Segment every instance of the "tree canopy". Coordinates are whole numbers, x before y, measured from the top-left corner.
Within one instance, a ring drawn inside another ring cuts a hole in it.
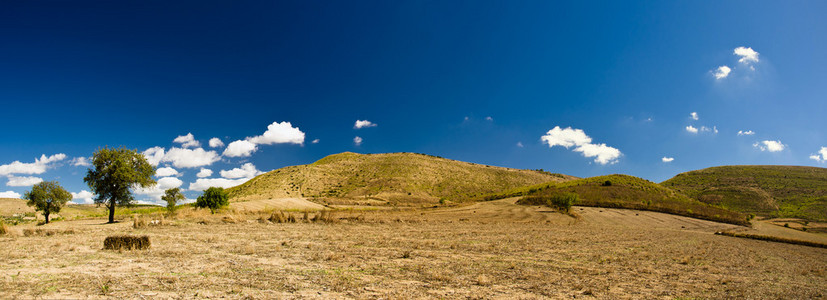
[[[220,187],[211,187],[205,190],[203,194],[197,198],[196,207],[205,208],[209,208],[213,214],[218,209],[225,206],[229,206],[228,195],[224,189]]]
[[[45,218],[45,223],[49,224],[49,215],[52,213],[59,213],[62,207],[74,197],[71,194],[63,188],[55,181],[44,181],[37,184],[33,185],[32,190],[25,193],[23,199],[28,200],[27,205],[35,207],[36,211],[42,211]]]
[[[167,202],[167,209],[170,213],[174,213],[177,202],[187,198],[180,192],[180,188],[175,188],[167,189],[161,199]]]
[[[96,195],[95,202],[106,205],[109,210],[109,223],[114,223],[114,214],[116,205],[131,205],[134,199],[130,188],[137,187],[147,188],[156,184],[152,177],[155,173],[155,167],[150,164],[143,155],[134,150],[123,148],[111,149],[106,147],[98,150],[93,154],[92,165],[83,179]]]

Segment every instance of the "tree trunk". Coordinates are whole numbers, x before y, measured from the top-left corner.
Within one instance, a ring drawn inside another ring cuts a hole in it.
[[[44,224],[48,224],[49,222],[49,216],[51,208],[50,202],[47,202],[45,212],[44,210],[45,222]]]
[[[114,220],[115,208],[115,204],[114,200],[111,200],[111,202],[109,206],[109,222],[107,223],[115,223]]]
[[[45,224],[48,224],[49,222],[49,212],[47,209],[45,213],[44,212],[45,220]]]

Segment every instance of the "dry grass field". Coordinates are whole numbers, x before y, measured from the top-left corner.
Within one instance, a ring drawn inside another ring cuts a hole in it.
[[[301,213],[292,213],[299,219],[297,223],[270,223],[265,212],[229,212],[214,215],[184,207],[176,219],[165,218],[164,224],[135,229],[128,218],[117,224],[105,224],[103,219],[62,221],[42,226],[24,225],[11,227],[12,234],[0,236],[0,298],[131,298],[135,299],[178,298],[489,298],[512,299],[554,298],[787,298],[814,299],[827,297],[827,249],[712,235],[717,230],[738,230],[736,226],[653,212],[585,207],[574,207],[577,219],[543,207],[514,205],[515,198],[448,208],[334,212],[334,223],[302,222]],[[105,237],[119,234],[149,235],[152,245],[149,250],[116,251],[102,250]]]

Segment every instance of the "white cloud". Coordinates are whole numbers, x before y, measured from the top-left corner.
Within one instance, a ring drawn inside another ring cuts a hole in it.
[[[525,146],[520,142],[519,141],[516,145],[517,147],[522,148]]]
[[[745,131],[741,131],[739,130],[737,134],[738,136],[749,135],[753,135],[756,133],[751,130]]]
[[[487,121],[493,121],[493,118],[490,116],[488,116],[484,119]]]
[[[203,191],[211,187],[217,187],[228,188],[236,186],[242,184],[251,179],[251,178],[228,179],[224,178],[201,178],[192,183],[189,186],[189,190],[196,191]]]
[[[82,190],[78,193],[71,193],[73,198],[72,202],[83,204],[90,204],[94,203],[94,199],[95,195],[90,192],[86,190]]]
[[[354,145],[359,146],[362,144],[363,140],[361,137],[357,136],[353,138]]]
[[[155,176],[157,177],[161,177],[176,176],[180,174],[178,171],[173,168],[169,167],[164,167],[156,170]]]
[[[204,168],[200,168],[202,169],[195,175],[200,178],[207,177],[211,176],[213,173],[213,171],[209,169]]]
[[[22,195],[13,191],[7,191],[5,192],[0,192],[0,198],[11,198],[20,199],[21,196]]]
[[[193,134],[189,133],[187,135],[181,136],[176,137],[173,141],[175,143],[179,143],[183,145],[181,146],[185,148],[194,147],[200,147],[200,142],[196,141],[194,138]]]
[[[713,72],[713,76],[718,80],[728,77],[728,76],[731,72],[731,68],[727,67],[729,66],[723,65],[725,66],[720,66]]]
[[[222,140],[216,137],[212,138],[211,138],[208,143],[210,147],[215,148],[224,146],[224,144]]]
[[[254,177],[263,173],[263,172],[257,170],[255,166],[251,163],[244,163],[240,168],[236,168],[229,170],[224,170],[220,171],[221,177],[230,179],[241,178],[250,178]]]
[[[165,149],[161,147],[156,146],[148,149],[142,152],[142,153],[150,164],[154,166],[156,166],[163,160],[165,153]]]
[[[691,113],[690,114],[690,118],[694,120],[699,120],[699,117],[697,112],[693,112]]]
[[[209,165],[219,160],[219,155],[214,151],[206,151],[202,148],[189,149],[183,148],[177,148],[173,147],[165,154],[163,156],[162,162],[171,162],[176,168],[191,168]]]
[[[378,126],[378,125],[367,120],[357,120],[354,125],[354,129],[359,129],[363,128],[374,127]]]
[[[43,179],[38,177],[30,176],[23,176],[19,177],[15,176],[9,176],[8,179],[7,186],[14,186],[18,187],[23,186],[32,186],[39,183],[43,181]]]
[[[71,160],[71,164],[74,166],[89,166],[92,164],[91,163],[88,158],[84,157],[76,157]]]
[[[717,126],[714,126],[711,128],[705,126],[701,126],[700,128],[700,132],[712,132],[716,134],[720,131],[717,130]]]
[[[780,140],[776,141],[768,140],[764,140],[766,141],[757,142],[752,145],[756,148],[760,149],[761,151],[778,152],[783,151],[786,147]]]
[[[319,139],[315,139],[310,143],[315,144],[317,144],[321,141]]]
[[[252,153],[257,151],[257,146],[256,144],[246,140],[238,140],[230,143],[225,149],[222,155],[229,157],[249,157]]]
[[[576,146],[572,151],[580,152],[586,157],[595,157],[594,162],[604,165],[616,163],[618,158],[623,154],[618,149],[602,144],[592,144],[592,139],[585,134],[583,130],[569,127],[562,129],[558,126],[548,131],[542,138],[540,139],[550,147],[561,146],[568,148]]]
[[[305,133],[300,130],[296,127],[292,127],[292,123],[284,121],[286,122],[274,122],[268,126],[268,128],[263,135],[250,138],[248,140],[257,144],[264,144],[266,145],[282,143],[303,144],[305,137]]]
[[[47,157],[44,153],[40,158],[36,158],[34,163],[23,163],[19,161],[15,161],[9,164],[4,165],[0,165],[0,175],[21,174],[43,174],[48,168],[52,167],[52,163],[60,161],[66,158],[66,154],[60,153]]]
[[[154,186],[146,188],[136,187],[134,190],[136,194],[145,195],[151,197],[152,200],[159,201],[164,194],[167,189],[175,188],[180,187],[184,182],[175,177],[165,177],[157,180],[157,184]]]
[[[819,151],[815,154],[811,155],[809,158],[817,161],[822,163],[827,162],[827,147],[821,147]]]
[[[698,129],[690,125],[688,126],[686,126],[685,129],[687,132],[694,133],[692,134],[698,133]]]
[[[739,62],[746,64],[750,63],[751,62],[759,62],[759,53],[755,51],[750,47],[739,47],[735,49],[734,50],[733,54],[740,56]]]
[[[667,163],[674,161],[674,158],[672,157],[662,157],[662,162]]]

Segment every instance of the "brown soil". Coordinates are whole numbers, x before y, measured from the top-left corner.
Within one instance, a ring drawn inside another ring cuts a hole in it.
[[[54,235],[22,236],[23,226],[13,226],[14,236],[0,236],[0,298],[327,298],[487,298],[510,299],[593,297],[600,298],[824,298],[827,273],[827,249],[712,235],[716,230],[736,230],[737,226],[651,212],[574,207],[576,218],[542,207],[513,205],[514,198],[451,208],[335,212],[336,223],[268,223],[255,213],[228,213],[220,216],[184,208],[173,224],[133,229],[131,221],[103,225],[104,220],[60,221],[39,228],[61,229]],[[139,251],[102,251],[104,238],[119,234],[146,235],[151,238],[152,249]]]

